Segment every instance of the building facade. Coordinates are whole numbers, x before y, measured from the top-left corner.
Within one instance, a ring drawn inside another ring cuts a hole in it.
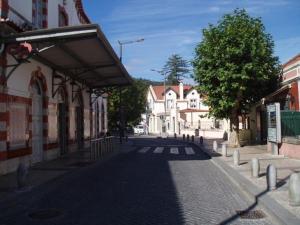
[[[265,97],[259,102],[253,106],[249,115],[250,121],[251,138],[252,142],[257,143],[265,144],[268,142],[268,138],[267,105],[276,102],[280,103],[281,117],[281,129],[282,139],[279,145],[279,154],[297,158],[300,158],[300,109],[299,107],[300,103],[300,56],[299,54],[286,62],[282,67],[282,72],[283,70],[280,86],[276,91]],[[268,147],[271,152],[271,147],[269,143]]]
[[[218,121],[208,116],[209,108],[203,102],[203,100],[198,92],[193,86],[180,84],[176,86],[149,86],[147,97],[148,107],[147,114],[148,132],[151,134],[160,134],[164,133],[173,134],[183,134],[188,131],[192,131],[192,134],[196,129],[203,130],[210,130],[218,127]]]
[[[90,21],[84,11],[81,0],[0,0],[0,36],[5,41],[0,43],[0,155],[0,174],[5,174],[16,170],[20,162],[30,165],[46,160],[50,160],[70,152],[87,147],[90,139],[105,134],[107,130],[107,98],[103,91],[100,87],[118,85],[118,81],[112,80],[118,77],[113,74],[127,74],[99,27],[95,25],[89,25]]]

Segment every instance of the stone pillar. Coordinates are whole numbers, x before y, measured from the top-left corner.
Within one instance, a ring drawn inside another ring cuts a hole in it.
[[[233,154],[233,158],[234,166],[239,166],[240,162],[240,155],[239,150],[235,150]]]
[[[290,176],[289,183],[289,204],[292,206],[300,206],[300,173],[294,173]]]
[[[213,149],[216,153],[218,149],[218,144],[216,140],[214,140],[213,143]]]
[[[17,184],[19,189],[22,188],[24,188],[27,184],[28,168],[24,163],[25,162],[21,162],[18,167],[17,172]]]
[[[253,158],[251,161],[251,173],[252,177],[257,178],[259,177],[259,173],[260,167],[259,160],[257,158]]]
[[[270,164],[269,166],[268,164],[267,171],[267,186],[268,190],[275,190],[276,188],[277,177],[277,173],[276,169],[274,165]]]
[[[227,157],[227,146],[224,142],[222,145],[222,155],[225,157]]]
[[[194,142],[194,135],[191,136],[191,141]]]

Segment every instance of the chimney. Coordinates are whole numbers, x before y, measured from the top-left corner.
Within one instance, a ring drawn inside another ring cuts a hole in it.
[[[183,83],[181,81],[179,84],[179,96],[182,101],[184,97],[183,87]]]

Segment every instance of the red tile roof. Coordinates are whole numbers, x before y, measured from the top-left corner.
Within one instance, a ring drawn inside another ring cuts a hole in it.
[[[158,100],[163,100],[164,98],[164,86],[162,85],[158,85],[160,86],[152,86],[153,89]],[[175,91],[178,96],[179,96],[179,85],[166,85],[166,90],[170,89],[170,88],[174,91]],[[189,85],[184,85],[183,87],[183,91],[185,92],[191,89],[193,87]]]
[[[283,66],[283,70],[284,69],[290,65],[296,63],[298,61],[300,61],[300,54],[298,54],[289,60],[284,64],[283,64],[282,68]]]

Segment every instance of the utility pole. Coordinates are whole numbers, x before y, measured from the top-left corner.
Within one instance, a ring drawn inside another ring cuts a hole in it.
[[[124,108],[122,104],[122,89],[120,86],[119,93],[119,100],[120,98],[119,106],[120,116],[119,127],[120,139],[120,143],[122,143],[122,139],[124,135],[124,124],[125,126],[124,119]],[[122,63],[123,49],[123,45],[130,44],[137,42],[143,42],[144,40],[144,38],[139,39],[130,41],[119,41],[118,39],[119,48],[120,52],[119,53],[119,58],[121,63]]]

